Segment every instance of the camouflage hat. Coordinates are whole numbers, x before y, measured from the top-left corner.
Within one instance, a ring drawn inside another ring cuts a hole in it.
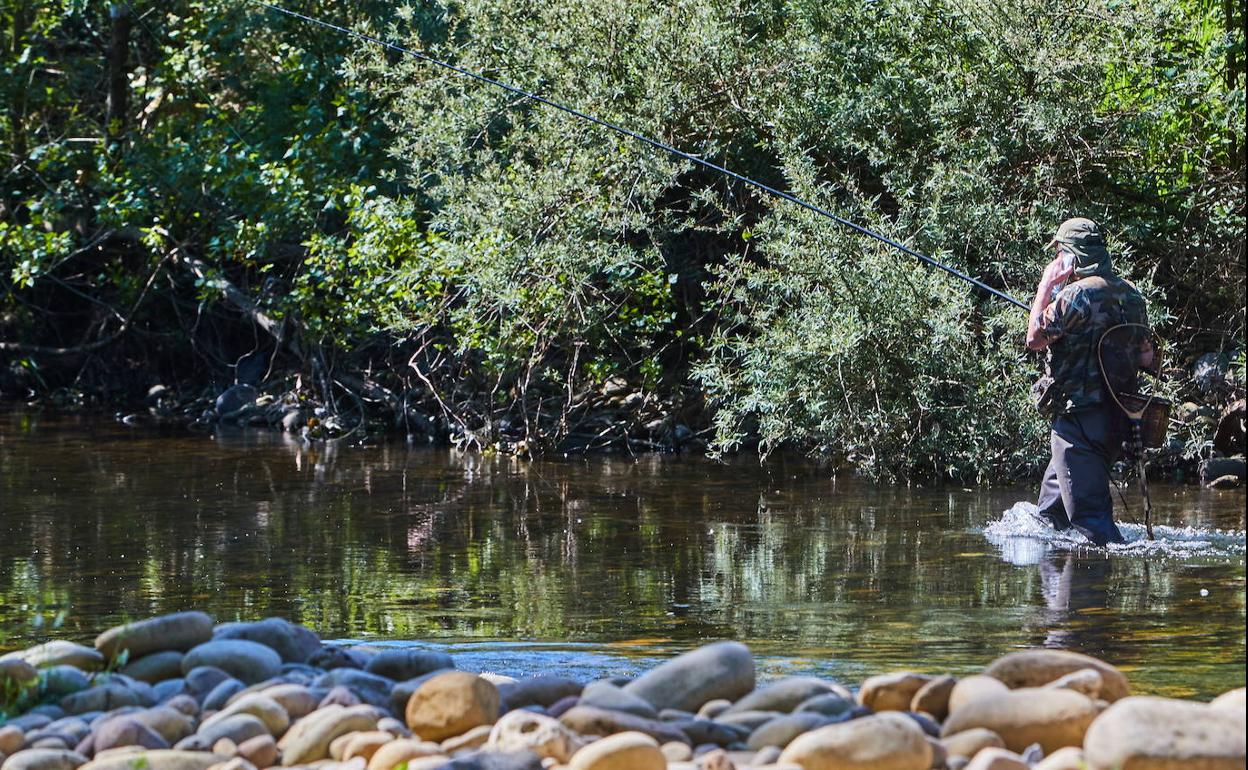
[[[1080,278],[1084,278],[1098,274],[1105,275],[1113,272],[1112,261],[1105,245],[1099,226],[1091,220],[1083,217],[1078,217],[1065,220],[1059,227],[1056,235],[1048,244],[1048,249],[1059,243],[1067,247],[1075,257],[1075,267],[1074,274]]]
[[[1066,219],[1059,227],[1055,236],[1048,244],[1048,249],[1059,243],[1074,247],[1075,252],[1086,252],[1105,245],[1098,225],[1092,220],[1081,217]]]

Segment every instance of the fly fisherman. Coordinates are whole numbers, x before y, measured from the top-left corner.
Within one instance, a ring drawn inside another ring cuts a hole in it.
[[[1145,300],[1136,288],[1115,273],[1098,225],[1085,217],[1063,221],[1050,245],[1056,256],[1045,268],[1031,307],[1026,344],[1031,351],[1046,350],[1046,375],[1034,385],[1033,396],[1038,409],[1051,422],[1051,458],[1046,470],[1038,502],[1039,516],[1060,532],[1073,527],[1098,546],[1125,541],[1113,519],[1113,504],[1110,492],[1110,469],[1129,430],[1125,414],[1104,391],[1097,348],[1103,334],[1111,327],[1123,323],[1147,324]]]

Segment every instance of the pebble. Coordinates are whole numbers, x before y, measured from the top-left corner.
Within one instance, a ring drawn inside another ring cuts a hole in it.
[[[1080,693],[1063,689],[1021,688],[1006,692],[979,698],[953,711],[943,725],[942,734],[946,736],[977,727],[991,730],[999,735],[1009,750],[1021,752],[1034,743],[1039,743],[1046,753],[1067,746],[1082,746],[1085,733],[1099,711],[1095,702]]]
[[[858,695],[858,703],[875,711],[908,711],[913,698],[920,689],[930,681],[931,677],[911,672],[898,672],[870,677],[863,682]]]
[[[1103,678],[1100,697],[1106,701],[1113,702],[1130,694],[1130,686],[1125,676],[1112,665],[1093,657],[1069,651],[1039,649],[1011,653],[996,660],[985,669],[985,675],[1001,680],[1010,689],[1042,686],[1073,672],[1086,668],[1094,669]]]
[[[571,770],[666,770],[667,762],[656,741],[650,736],[636,732],[624,732],[615,734],[594,742],[579,750],[571,759],[569,765]]]
[[[440,757],[445,756],[437,743],[420,741],[415,739],[398,739],[389,742],[380,747],[372,756],[367,765],[367,770],[392,770],[397,766],[407,762],[410,770],[412,760],[431,757]]]
[[[1202,704],[1164,698],[1135,696],[1122,699],[1105,710],[1088,729],[1084,749],[1091,770],[1112,770],[1116,768],[1130,768],[1134,770],[1166,770],[1179,767],[1195,770],[1243,770],[1246,758],[1244,713]]]
[[[585,741],[558,720],[543,715],[517,710],[507,714],[494,724],[488,737],[487,747],[499,751],[532,751],[541,759],[551,758],[561,763],[567,763],[576,752],[584,746]]]
[[[916,691],[909,705],[910,711],[930,714],[935,720],[942,721],[948,716],[950,697],[957,681],[954,677],[947,675],[932,678]]]
[[[797,764],[805,770],[866,770],[876,768],[888,768],[892,770],[928,770],[932,764],[932,750],[921,728],[902,714],[884,713],[820,728],[798,737],[783,750],[778,762]]]
[[[966,770],[1030,770],[1029,764],[1020,756],[1003,748],[985,748],[974,756],[966,767]]]

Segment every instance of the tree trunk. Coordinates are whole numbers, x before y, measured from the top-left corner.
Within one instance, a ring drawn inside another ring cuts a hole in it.
[[[131,25],[131,20],[127,8],[120,4],[112,4],[110,8],[111,30],[111,39],[108,52],[109,80],[107,106],[107,125],[109,137],[118,138],[124,132],[128,107],[128,85],[127,58]]]

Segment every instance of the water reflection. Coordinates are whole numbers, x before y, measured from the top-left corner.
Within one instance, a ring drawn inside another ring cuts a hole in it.
[[[310,625],[327,637],[463,643],[506,639],[471,651],[496,670],[517,659],[532,667],[574,649],[582,660],[635,661],[713,639],[743,638],[775,668],[809,668],[849,679],[890,666],[966,672],[1017,645],[1054,644],[1101,655],[1140,669],[1131,676],[1151,691],[1210,695],[1244,682],[1243,496],[1175,488],[1156,492],[1160,524],[1240,529],[1238,551],[1103,556],[1022,536],[986,541],[983,526],[1033,491],[1019,488],[935,489],[880,488],[832,480],[816,463],[781,457],[763,467],[746,457],[723,466],[695,458],[640,456],[522,462],[387,443],[369,447],[311,445],[271,432],[229,430],[210,435],[17,413],[0,416],[0,649],[44,638],[57,612],[67,618],[57,635],[87,640],[110,622],[191,607],[203,608],[222,620],[280,614]]]

